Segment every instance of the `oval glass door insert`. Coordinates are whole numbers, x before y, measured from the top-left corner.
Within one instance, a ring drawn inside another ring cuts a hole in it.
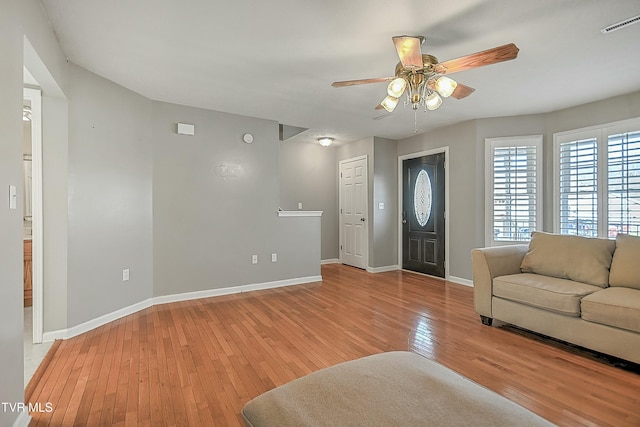
[[[430,178],[424,169],[418,173],[415,185],[414,192],[414,210],[418,223],[422,228],[427,223],[430,217],[432,208],[432,187]]]

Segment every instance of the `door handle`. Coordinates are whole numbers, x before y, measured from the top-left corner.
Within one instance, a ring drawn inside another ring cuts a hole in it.
[[[402,224],[406,224],[407,223],[406,219],[403,219],[402,222]]]
[[[365,218],[363,217],[360,219],[363,223],[365,220]]]

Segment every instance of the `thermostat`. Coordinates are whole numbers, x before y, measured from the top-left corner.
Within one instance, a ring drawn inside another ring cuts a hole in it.
[[[253,135],[249,133],[247,133],[243,135],[243,141],[246,143],[252,143],[253,141]]]

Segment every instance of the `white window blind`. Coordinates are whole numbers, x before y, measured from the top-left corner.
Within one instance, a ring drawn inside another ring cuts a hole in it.
[[[488,243],[492,245],[503,244],[509,242],[521,242],[530,240],[532,231],[541,229],[541,162],[542,136],[535,137],[497,138],[487,140],[488,155],[487,218],[489,226],[486,231]]]
[[[640,236],[640,131],[617,134],[608,136],[608,199],[607,203],[608,213],[608,237],[614,238],[618,233]]]
[[[596,237],[598,233],[598,164],[597,137],[560,143],[559,156],[559,181],[560,205],[559,209],[560,225],[560,234],[565,234]]]

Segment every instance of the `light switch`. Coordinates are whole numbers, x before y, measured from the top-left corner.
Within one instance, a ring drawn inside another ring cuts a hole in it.
[[[300,211],[303,207],[302,202],[299,202],[298,204],[298,208]]]
[[[17,187],[14,185],[10,185],[9,188],[9,209],[14,211],[17,207]]]

